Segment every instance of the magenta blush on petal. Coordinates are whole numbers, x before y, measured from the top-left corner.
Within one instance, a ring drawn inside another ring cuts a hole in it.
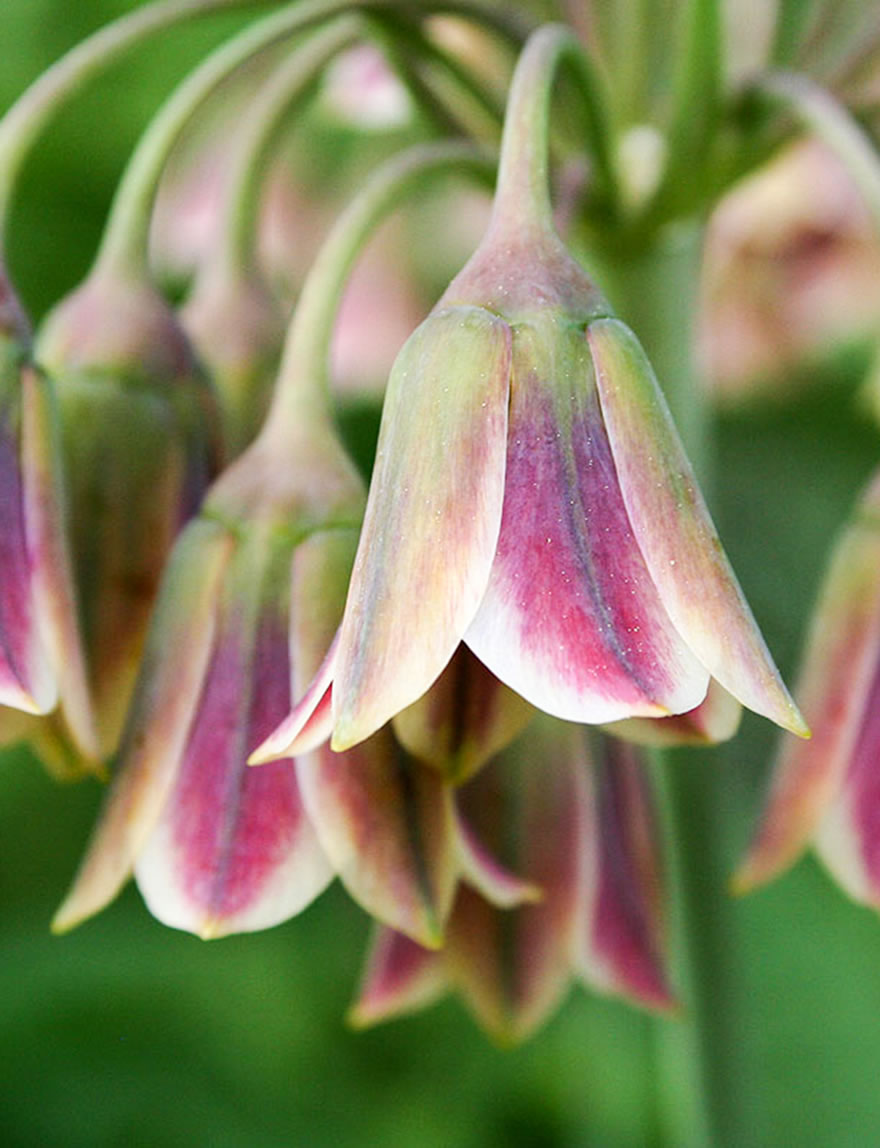
[[[803,737],[809,733],[803,719],[783,684],[722,547],[648,359],[633,333],[617,319],[597,319],[588,326],[585,337],[593,358],[601,407],[626,512],[663,606],[680,634],[703,666],[741,703]]]
[[[405,935],[380,925],[373,938],[357,1000],[349,1012],[348,1020],[354,1027],[361,1028],[397,1016],[417,1011],[436,1001],[448,988],[442,954],[422,947]]]
[[[0,568],[3,578],[3,590],[0,596],[0,703],[33,713],[46,713],[57,701],[57,688],[38,633],[32,589],[33,580],[24,515],[24,499],[17,419],[7,399],[7,409],[0,423]]]
[[[880,770],[877,763],[880,750],[880,664],[878,662],[862,712],[861,724],[850,756],[848,769],[839,793],[829,807],[816,835],[816,848],[824,863],[848,893],[859,901],[880,909]]]
[[[593,910],[582,950],[586,979],[606,989],[622,993],[652,1007],[667,1008],[673,1003],[663,968],[662,897],[659,844],[652,798],[634,748],[610,738],[604,739],[604,752],[595,767],[596,781],[598,852]]]
[[[548,329],[542,324],[516,326],[504,502],[500,534],[486,594],[464,638],[472,650],[499,678],[541,710],[572,721],[599,723],[637,715],[654,717],[694,708],[705,696],[709,676],[683,643],[662,605],[631,529],[600,411],[589,355],[577,330]]]
[[[293,762],[283,761],[253,771],[245,767],[248,747],[267,735],[291,704],[287,617],[281,601],[261,601],[258,609],[240,593],[226,593],[214,651],[175,785],[159,824],[136,866],[137,882],[152,912],[166,923],[210,936],[268,927],[298,912],[324,888],[333,875],[303,809]]]

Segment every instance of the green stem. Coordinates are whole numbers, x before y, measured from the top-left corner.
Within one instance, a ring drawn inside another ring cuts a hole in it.
[[[259,205],[267,169],[276,152],[278,141],[296,107],[309,95],[324,67],[337,54],[356,41],[358,30],[357,20],[345,18],[318,34],[277,68],[247,112],[247,119],[242,131],[242,143],[234,163],[228,192],[224,203],[220,245],[217,262],[211,261],[211,274],[223,274],[232,279],[247,278],[255,270],[256,235],[260,218]]]
[[[724,793],[721,779],[697,750],[658,752],[656,757],[670,889],[674,973],[684,1012],[681,1019],[657,1022],[659,1105],[666,1131],[665,1142],[678,1148],[731,1148],[749,1141],[748,1129],[742,1126],[737,1024],[741,1023],[740,995],[733,955],[738,948],[727,884]],[[692,353],[703,227],[695,222],[668,229],[638,250],[600,252],[601,284],[624,319],[637,331],[656,369],[688,449],[706,481],[711,460],[701,392],[695,380]]]
[[[361,251],[383,219],[405,199],[442,175],[457,175],[491,184],[496,170],[492,162],[467,145],[450,143],[415,147],[390,160],[373,174],[366,186],[339,217],[314,262],[302,289],[286,342],[272,406],[261,436],[286,442],[303,422],[314,428],[315,419],[331,421],[328,379],[329,349],[339,304],[350,272]]]
[[[125,15],[105,26],[78,44],[37,78],[5,114],[0,122],[0,251],[2,247],[15,182],[28,151],[47,120],[57,110],[95,75],[114,62],[127,50],[152,33],[195,16],[225,9],[268,4],[277,0],[159,0]]]
[[[471,70],[453,55],[434,42],[421,28],[410,19],[399,19],[395,22],[394,31],[399,44],[411,56],[435,65],[446,74],[483,114],[490,125],[496,129],[503,123],[504,107],[489,87],[472,74]]]
[[[518,62],[510,88],[502,140],[498,184],[490,226],[504,230],[511,228],[522,234],[524,229],[554,232],[548,173],[551,100],[556,73],[563,63],[571,63],[583,95],[587,116],[588,141],[599,184],[610,202],[616,202],[614,170],[610,150],[610,131],[597,79],[581,46],[568,29],[560,25],[546,25],[531,36]]]
[[[148,129],[127,168],[115,198],[98,257],[97,269],[130,276],[144,276],[147,271],[149,223],[157,186],[171,150],[196,110],[232,72],[248,59],[279,41],[343,13],[389,7],[387,0],[298,0],[281,11],[250,27],[212,53],[178,88]],[[511,35],[507,22],[482,5],[456,0],[425,1],[423,12],[443,11],[454,12]]]

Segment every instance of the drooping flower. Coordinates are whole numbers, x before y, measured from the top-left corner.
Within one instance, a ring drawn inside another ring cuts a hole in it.
[[[631,331],[610,316],[596,289],[555,236],[543,231],[512,234],[496,221],[483,245],[401,352],[392,370],[363,530],[339,638],[323,673],[324,694],[332,681],[332,709],[322,706],[323,734],[332,723],[334,747],[354,745],[426,693],[463,641],[494,675],[536,707],[565,719],[593,723],[685,713],[702,704],[712,678],[743,704],[801,733],[804,725],[776,671],[721,546],[648,361]],[[311,718],[307,704],[286,727],[288,743]],[[263,756],[284,749],[281,730]]]
[[[497,678],[537,708],[565,720],[601,724],[634,717],[662,718],[695,710],[705,699],[711,678],[742,703],[787,728],[806,733],[804,722],[784,687],[721,546],[647,357],[632,332],[615,317],[591,279],[567,250],[553,224],[546,178],[550,84],[562,53],[575,50],[565,32],[549,25],[533,34],[520,57],[508,99],[496,196],[487,233],[472,257],[398,355],[389,379],[365,519],[339,635],[308,695],[254,759],[263,760],[328,735],[337,750],[356,744],[427,693],[463,641]]]
[[[151,911],[164,922],[208,936],[265,927],[299,911],[328,883],[334,873],[305,812],[293,762],[277,762],[268,774],[245,768],[248,749],[287,711],[291,695],[314,670],[321,648],[337,624],[356,539],[363,499],[359,479],[332,438],[313,429],[293,439],[294,465],[264,436],[221,476],[209,493],[202,512],[180,535],[165,574],[119,756],[118,770],[85,861],[55,924],[65,929],[106,905],[133,871]]]
[[[458,794],[461,814],[478,835],[542,891],[541,900],[499,909],[469,887],[459,887],[443,949],[432,952],[393,930],[381,927],[375,934],[358,999],[350,1016],[355,1025],[367,1025],[423,1007],[449,991],[457,991],[483,1027],[502,1044],[526,1039],[549,1017],[574,977],[601,991],[617,992],[650,1007],[667,1007],[672,1003],[663,968],[662,891],[651,800],[635,749],[599,735],[590,756],[584,730],[546,718],[539,718]]]
[[[875,475],[833,552],[808,637],[800,679],[804,710],[814,732],[809,743],[784,738],[772,777],[769,795],[753,840],[733,883],[742,893],[779,875],[811,844],[837,881],[857,900],[880,909],[880,771],[877,767],[880,745],[880,475]]]
[[[37,334],[36,357],[52,378],[59,401],[62,455],[69,498],[69,543],[78,588],[90,683],[97,717],[101,755],[105,758],[115,751],[137,670],[150,613],[166,558],[179,530],[196,511],[219,464],[218,421],[214,394],[197,366],[191,346],[168,304],[148,282],[97,270],[49,314]]]

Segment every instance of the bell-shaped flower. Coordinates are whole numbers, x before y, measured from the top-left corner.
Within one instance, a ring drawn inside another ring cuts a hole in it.
[[[517,1042],[530,1036],[557,1007],[574,976],[601,991],[619,992],[648,1007],[667,1007],[672,1003],[663,969],[661,883],[652,805],[645,777],[631,747],[597,736],[591,759],[584,730],[541,717],[458,794],[462,818],[542,893],[540,900],[498,907],[467,886],[459,887],[443,948],[433,952],[386,927],[376,931],[358,999],[350,1015],[354,1025],[367,1025],[426,1006],[450,990],[458,992],[481,1025],[502,1045]]]
[[[214,483],[200,515],[185,528],[173,550],[163,581],[120,751],[118,770],[83,865],[54,925],[64,930],[103,907],[133,872],[151,912],[166,923],[207,937],[269,926],[299,911],[323,889],[334,873],[305,811],[294,762],[281,760],[264,771],[246,768],[247,753],[289,708],[291,695],[311,676],[340,616],[364,501],[360,481],[330,433],[311,426],[284,442],[265,434]]]
[[[64,496],[59,459],[57,412],[49,381],[30,361],[30,334],[13,291],[0,266],[0,575],[3,589],[0,598],[0,707],[14,707],[0,715],[0,736],[4,742],[18,739],[32,725],[30,715],[43,715],[59,708],[60,719],[81,756],[82,764],[94,763],[98,751],[89,697],[67,541]]]
[[[769,880],[788,868],[811,843],[834,877],[853,898],[880,909],[880,770],[877,763],[880,752],[880,473],[867,488],[854,515],[834,549],[808,637],[800,679],[804,710],[814,734],[808,743],[784,737],[772,778],[768,799],[749,850],[734,880],[735,888],[742,893]]]
[[[332,745],[340,749],[357,743],[426,693],[463,642],[494,675],[533,706],[566,720],[595,723],[683,714],[700,706],[713,679],[738,701],[797,733],[806,729],[776,670],[719,541],[649,362],[631,330],[612,316],[592,283],[555,234],[542,228],[515,232],[496,220],[479,250],[397,357],[389,381],[365,520],[340,632],[316,687],[260,755],[266,757],[307,732],[312,740],[332,729]]]
[[[190,344],[163,298],[145,280],[99,269],[47,316],[37,336],[36,357],[54,381],[60,410],[62,450],[69,501],[69,534],[102,755],[109,756],[115,749],[137,671],[148,620],[166,558],[180,528],[196,511],[219,462],[218,421],[214,394],[198,370]]]

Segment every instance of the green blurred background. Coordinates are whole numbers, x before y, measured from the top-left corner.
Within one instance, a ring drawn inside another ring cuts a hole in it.
[[[677,1081],[657,1055],[674,1021],[656,1021],[577,989],[545,1030],[523,1049],[501,1052],[490,1045],[455,1001],[365,1034],[352,1035],[342,1020],[355,989],[368,929],[365,918],[335,887],[301,917],[269,932],[206,943],[154,923],[131,888],[100,917],[63,939],[51,938],[47,924],[73,873],[100,798],[99,785],[57,786],[25,751],[5,755],[0,780],[0,1144],[12,1146],[322,1146],[399,1145],[405,1148],[637,1148],[660,1144],[663,1107],[676,1103]],[[731,1105],[737,1110],[741,1145],[857,1148],[880,1142],[880,920],[846,900],[810,859],[768,890],[730,905],[728,960],[717,971],[719,992],[737,1003],[736,1022],[723,1030]],[[868,358],[857,348],[836,354],[791,385],[721,412],[718,423],[716,508],[723,538],[765,634],[789,680],[830,541],[876,460],[880,437],[853,400]],[[25,172],[11,225],[9,264],[26,303],[36,318],[85,272],[123,159],[164,90],[241,18],[223,17],[164,37],[168,48],[138,52],[55,122]],[[42,68],[95,26],[131,6],[118,0],[4,0],[0,9],[0,106],[5,107]],[[730,869],[746,839],[765,779],[774,736],[768,724],[748,715],[739,738],[717,753],[682,755],[681,768],[715,771],[725,814],[716,831]],[[725,897],[723,888],[707,887],[706,897]]]

